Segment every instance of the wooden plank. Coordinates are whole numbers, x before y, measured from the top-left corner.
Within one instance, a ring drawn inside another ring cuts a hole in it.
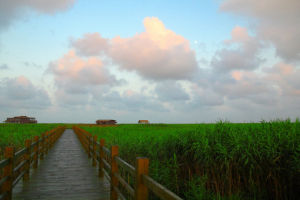
[[[110,185],[106,179],[99,179],[97,170],[91,166],[87,156],[83,150],[77,136],[70,130],[66,130],[66,132],[58,139],[53,147],[48,153],[48,156],[45,156],[43,161],[38,166],[37,170],[33,170],[29,181],[24,184],[20,181],[13,189],[13,199],[17,200],[30,199],[28,200],[47,199],[73,199],[108,200],[110,192]]]
[[[102,169],[103,171],[104,165],[103,161],[104,159],[104,153],[103,148],[105,144],[105,140],[101,138],[100,140],[99,149],[99,166],[98,173],[100,178],[102,178],[104,175]]]
[[[118,188],[119,187],[114,187],[114,190],[117,192],[119,199],[123,200],[127,200]]]
[[[148,176],[146,175],[142,175],[142,179],[144,184],[155,194],[159,197],[164,200],[182,200],[181,198],[177,196],[177,195],[166,188]]]
[[[136,177],[135,194],[135,200],[148,200],[148,189],[146,185],[144,183],[142,179],[143,174],[144,175],[148,175],[149,171],[149,159],[147,158],[140,157],[136,158]]]
[[[123,179],[119,173],[114,173],[114,175],[118,180],[119,182],[126,190],[134,199],[135,196],[135,192],[133,188]]]
[[[114,158],[116,159],[116,160],[119,165],[134,177],[136,176],[136,172],[135,168],[125,161],[119,157],[118,156]]]
[[[34,141],[36,144],[34,148],[35,155],[34,156],[34,163],[33,167],[35,170],[38,166],[38,164],[39,150],[38,152],[39,148],[39,136],[34,136]]]
[[[5,200],[11,200],[12,198],[12,191],[13,173],[13,167],[14,147],[7,147],[5,148],[4,157],[7,159],[9,159],[9,164],[3,168],[3,176],[8,178],[7,179],[6,182],[3,183],[1,189],[1,193],[7,193]]]
[[[14,163],[16,161],[22,156],[26,153],[26,148],[24,148],[15,153],[14,158]]]
[[[93,156],[92,165],[95,166],[97,165],[96,161],[97,159],[96,150],[96,146],[97,136],[93,136]]]
[[[25,140],[25,147],[27,151],[26,150],[25,158],[26,162],[25,167],[24,171],[25,169],[25,175],[24,173],[23,180],[25,181],[29,180],[30,169],[31,151],[31,140],[27,140],[29,139]]]
[[[8,163],[9,165],[9,159],[3,159],[5,160],[1,160],[0,163],[0,169],[4,168]]]
[[[118,156],[118,146],[112,146],[111,149],[111,182],[110,199],[113,200],[118,200],[118,195],[116,191],[115,192],[114,187],[118,187],[118,180],[114,174],[118,172],[118,166],[116,160],[115,162],[115,157]]]

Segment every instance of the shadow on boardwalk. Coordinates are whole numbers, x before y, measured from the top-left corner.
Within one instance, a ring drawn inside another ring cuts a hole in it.
[[[35,200],[39,199],[44,200],[101,200],[109,200],[109,182],[105,179],[98,178],[97,173],[97,169],[91,166],[91,164],[79,141],[73,131],[68,128],[56,143],[54,147],[50,149],[44,160],[40,162],[40,166],[35,170],[33,170],[29,182],[24,182],[20,181],[13,191],[13,200]]]

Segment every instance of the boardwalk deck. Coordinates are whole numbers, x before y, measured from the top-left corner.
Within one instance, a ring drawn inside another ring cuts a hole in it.
[[[13,191],[13,199],[16,200],[82,200],[108,200],[110,188],[109,182],[105,178],[103,179],[98,178],[97,173],[97,169],[92,167],[90,162],[79,141],[73,131],[68,128],[55,145],[48,153],[44,160],[40,162],[40,166],[32,172],[29,182],[24,182],[20,181]]]

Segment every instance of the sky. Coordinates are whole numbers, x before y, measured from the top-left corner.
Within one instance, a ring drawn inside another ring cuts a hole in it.
[[[146,119],[153,123],[208,123],[224,120],[235,122],[258,122],[262,120],[295,119],[300,116],[300,0],[192,0],[180,1],[158,0],[144,1],[54,0],[50,1],[30,0],[0,0],[0,122],[9,117],[24,115],[35,117],[40,123],[93,123],[98,119],[114,119],[121,123],[136,123],[141,119]]]

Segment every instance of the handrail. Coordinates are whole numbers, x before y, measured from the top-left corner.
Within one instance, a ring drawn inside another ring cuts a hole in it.
[[[95,157],[98,163],[99,169],[99,176],[101,177],[105,176],[109,181],[111,185],[111,200],[126,199],[119,188],[118,183],[120,183],[130,196],[137,200],[148,200],[148,189],[152,191],[155,195],[161,199],[166,200],[183,200],[181,198],[171,191],[148,176],[148,172],[149,160],[146,158],[136,158],[136,167],[134,167],[128,163],[118,156],[118,147],[113,145],[111,150],[110,150],[104,146],[105,141],[101,138],[100,143],[94,140],[91,134],[84,130],[76,126],[73,126],[73,129],[89,156],[89,158],[93,158],[93,165]],[[118,167],[120,167],[127,172],[128,172],[133,179],[135,183],[134,188],[128,183],[126,181],[118,171]],[[96,144],[98,151],[98,153],[94,146]],[[110,159],[111,163],[107,161],[107,157]],[[109,174],[106,169],[110,170]]]
[[[118,164],[122,166],[122,168],[126,170],[128,172],[134,177],[136,176],[136,169],[128,163],[119,157],[118,156],[116,157],[115,158]]]
[[[142,175],[142,178],[144,183],[148,188],[152,190],[152,192],[162,199],[167,200],[183,200],[177,196],[177,195],[170,191],[166,188],[154,180],[150,177],[146,175]]]
[[[14,147],[6,147],[5,150],[4,159],[0,161],[0,170],[3,170],[3,175],[0,179],[0,200],[4,199],[7,200],[12,200],[12,191],[16,184],[23,178],[24,182],[29,179],[30,169],[31,167],[36,168],[38,165],[38,160],[43,159],[43,155],[47,153],[48,149],[54,144],[64,131],[66,127],[58,127],[51,130],[45,134],[42,134],[42,137],[36,136],[34,137],[35,141],[32,144],[31,140],[25,140],[25,147],[17,152],[14,152]]]
[[[0,169],[4,168],[5,166],[9,164],[9,159],[3,159],[5,160],[1,160],[0,163]]]

